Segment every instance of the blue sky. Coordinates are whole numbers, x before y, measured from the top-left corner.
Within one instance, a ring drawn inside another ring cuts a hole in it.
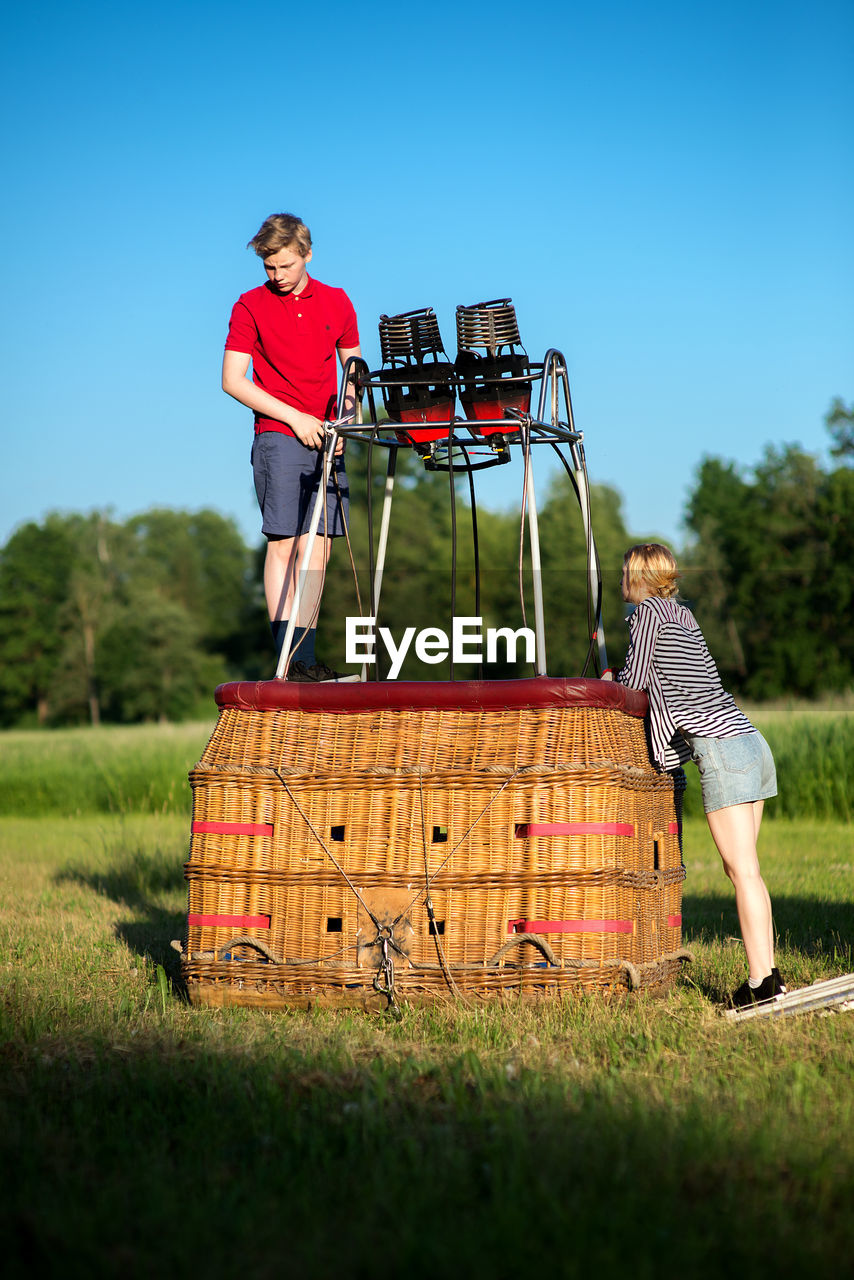
[[[679,540],[681,511],[699,460],[708,452],[751,466],[769,443],[794,442],[823,455],[828,441],[822,420],[834,395],[854,402],[854,12],[850,3],[552,3],[412,6],[327,4],[297,20],[277,11],[156,0],[148,6],[48,4],[8,17],[5,29],[2,249],[4,378],[0,475],[0,538],[50,510],[113,509],[120,517],[157,505],[212,507],[235,517],[248,541],[260,540],[250,470],[251,416],[218,388],[222,345],[232,302],[264,277],[246,242],[271,211],[295,211],[310,224],[315,244],[313,274],[346,288],[357,307],[366,359],[379,366],[378,315],[433,305],[450,350],[454,348],[454,306],[510,294],[532,359],[557,346],[568,360],[577,427],[584,431],[590,476],[620,489],[630,532]],[[509,467],[479,475],[481,500],[492,507],[513,504],[520,477]]]

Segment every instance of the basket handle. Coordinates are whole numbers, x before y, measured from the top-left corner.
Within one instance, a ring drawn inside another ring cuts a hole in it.
[[[237,946],[249,946],[256,949],[272,963],[280,965],[284,962],[261,940],[245,936],[238,936],[216,950],[214,954],[217,959],[221,959],[224,953],[227,953]]]
[[[496,967],[500,959],[514,947],[526,942],[530,943],[539,949],[549,963],[556,967],[561,967],[560,963],[551,947],[541,936],[531,933],[519,933],[512,936],[487,963],[487,967]]]

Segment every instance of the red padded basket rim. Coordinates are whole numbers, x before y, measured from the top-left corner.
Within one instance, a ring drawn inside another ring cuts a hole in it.
[[[395,681],[305,684],[276,679],[261,681],[244,681],[222,684],[214,691],[218,707],[257,710],[297,709],[301,711],[334,714],[358,714],[386,709],[403,710],[448,708],[466,711],[517,709],[588,707],[619,711],[641,719],[647,711],[647,696],[641,691],[628,689],[612,681],[583,678],[559,678],[546,676],[502,681]]]

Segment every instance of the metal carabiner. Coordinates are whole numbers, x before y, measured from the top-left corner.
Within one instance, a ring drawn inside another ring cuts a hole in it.
[[[393,937],[393,926],[378,926],[378,930],[375,944],[380,943],[382,951],[382,957],[373,981],[373,987],[378,993],[387,997],[390,1007],[396,1007],[396,1002],[394,980],[394,962],[389,953],[389,945],[396,949]],[[385,979],[385,986],[381,980]]]

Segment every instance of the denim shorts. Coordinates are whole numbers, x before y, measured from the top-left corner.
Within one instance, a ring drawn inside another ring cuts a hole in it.
[[[683,732],[700,774],[704,809],[707,813],[731,806],[767,799],[777,794],[776,770],[770,748],[762,735],[757,731],[730,738],[704,738]]]
[[[256,493],[262,515],[262,533],[269,538],[295,537],[308,532],[316,496],[322,477],[323,454],[302,444],[296,437],[275,431],[265,431],[255,436],[251,454]],[[344,534],[349,512],[349,489],[342,456],[335,459],[327,488],[326,512],[321,512],[318,532],[323,535],[326,531],[324,516],[328,516],[329,536],[336,537]]]

